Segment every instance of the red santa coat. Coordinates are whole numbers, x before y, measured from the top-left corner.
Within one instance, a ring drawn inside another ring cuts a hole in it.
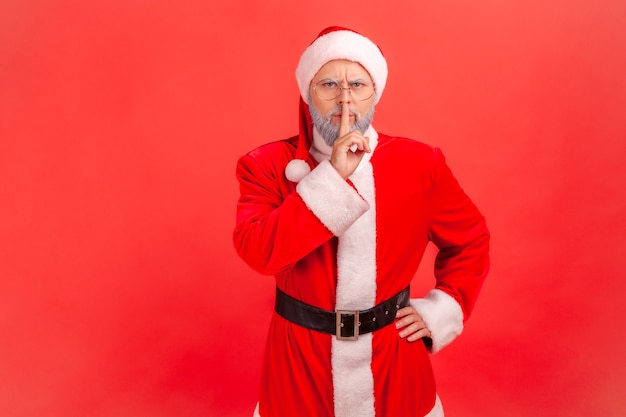
[[[271,321],[263,367],[259,403],[254,414],[264,417],[307,416],[365,417],[384,416],[417,417],[443,415],[437,397],[428,351],[437,352],[460,334],[473,306],[487,271],[489,234],[483,217],[463,191],[447,166],[440,150],[412,140],[378,134],[371,126],[367,133],[373,153],[367,154],[348,181],[341,178],[324,156],[331,151],[316,135],[313,155],[307,162],[314,169],[297,184],[286,179],[283,171],[296,152],[297,137],[263,146],[242,157],[236,166],[241,195],[238,204],[234,242],[239,255],[257,272],[275,276],[277,286],[292,297],[329,311],[339,309],[364,310],[390,298],[408,286],[416,271],[428,242],[432,241],[440,249],[435,264],[436,287],[424,298],[410,300],[432,332],[432,345],[401,339],[393,325],[359,337],[358,341],[339,341],[333,336],[298,326],[274,313]]]

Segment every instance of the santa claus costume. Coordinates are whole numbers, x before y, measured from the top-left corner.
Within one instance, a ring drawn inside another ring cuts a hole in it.
[[[379,48],[367,38],[349,29],[331,28],[324,30],[304,52],[295,73],[301,94],[299,136],[261,146],[240,158],[236,171],[240,186],[234,242],[239,255],[257,272],[275,276],[278,297],[300,307],[323,310],[332,315],[341,310],[360,312],[363,318],[374,306],[380,306],[372,322],[392,316],[388,325],[360,334],[358,318],[353,321],[356,331],[345,337],[338,328],[339,336],[307,327],[278,307],[271,320],[263,365],[259,401],[253,415],[263,417],[389,417],[443,417],[443,410],[437,395],[429,355],[442,349],[461,333],[487,273],[489,234],[483,217],[458,184],[439,149],[409,139],[383,135],[370,126],[366,132],[372,152],[365,155],[355,172],[345,181],[329,163],[331,149],[312,125],[308,107],[310,81],[325,63],[338,58],[361,63],[375,82],[375,101],[380,99],[386,83],[387,64]],[[401,337],[392,323],[400,304],[385,307],[408,287],[415,274],[428,242],[433,242],[439,250],[435,263],[436,286],[423,298],[405,300],[418,311],[433,336],[428,340],[409,342]]]

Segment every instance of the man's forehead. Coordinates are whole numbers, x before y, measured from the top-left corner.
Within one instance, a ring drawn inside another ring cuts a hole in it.
[[[346,76],[350,78],[362,78],[369,79],[371,78],[368,71],[359,63],[355,61],[337,59],[339,60],[332,60],[325,63],[318,71],[314,78],[327,77],[337,78],[338,77],[342,78]]]

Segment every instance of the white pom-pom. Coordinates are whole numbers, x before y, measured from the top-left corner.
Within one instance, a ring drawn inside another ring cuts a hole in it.
[[[299,159],[292,159],[287,165],[285,169],[285,174],[287,179],[293,182],[298,182],[311,171],[310,167],[306,161]]]

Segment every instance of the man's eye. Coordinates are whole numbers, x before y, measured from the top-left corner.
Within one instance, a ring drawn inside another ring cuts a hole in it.
[[[361,82],[355,82],[351,83],[351,88],[355,88],[356,89],[361,88],[365,85]]]
[[[336,88],[337,84],[336,82],[328,81],[326,82],[324,82],[323,85],[326,88],[330,88],[328,89]]]

